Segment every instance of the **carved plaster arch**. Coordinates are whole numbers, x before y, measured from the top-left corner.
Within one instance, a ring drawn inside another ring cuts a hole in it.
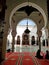
[[[44,27],[46,27],[47,23],[47,19],[46,15],[44,11],[41,7],[34,3],[29,2],[29,6],[31,6],[37,9],[38,10],[39,10],[43,17],[45,22]],[[11,27],[12,17],[15,12],[20,8],[28,5],[28,2],[24,2],[26,3],[23,3],[15,7],[11,12],[9,20],[10,27]]]

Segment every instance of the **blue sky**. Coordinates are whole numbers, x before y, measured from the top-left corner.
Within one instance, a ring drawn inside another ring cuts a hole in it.
[[[27,23],[27,19],[24,19],[23,21],[22,19],[18,25],[26,25]],[[35,25],[37,24],[33,23],[35,22],[29,19],[28,20],[28,25],[36,26]]]

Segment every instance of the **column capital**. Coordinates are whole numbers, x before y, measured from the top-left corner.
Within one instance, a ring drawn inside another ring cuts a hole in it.
[[[42,31],[40,30],[38,30],[37,33],[40,38],[42,35]]]
[[[16,30],[13,29],[12,32],[12,36],[15,37],[16,35]]]

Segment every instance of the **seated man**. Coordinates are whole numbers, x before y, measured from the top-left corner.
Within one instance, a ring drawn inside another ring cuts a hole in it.
[[[8,49],[7,48],[7,52],[10,52],[12,50]]]
[[[42,51],[38,50],[35,57],[40,58],[38,59],[43,59],[43,56],[40,55],[40,52]]]
[[[47,49],[46,52],[45,59],[49,59],[49,51]]]

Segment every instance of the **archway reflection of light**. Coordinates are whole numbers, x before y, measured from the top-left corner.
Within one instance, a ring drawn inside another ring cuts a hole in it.
[[[28,35],[34,35],[36,38],[37,34],[36,36],[37,29],[37,25],[34,23],[35,22],[30,19],[26,19],[28,18],[21,20],[18,24],[16,28],[17,35],[21,35],[19,36],[22,37],[22,35],[24,32],[27,26],[27,20],[28,22],[28,29],[30,30],[30,34]],[[14,38],[17,39],[17,37]]]

